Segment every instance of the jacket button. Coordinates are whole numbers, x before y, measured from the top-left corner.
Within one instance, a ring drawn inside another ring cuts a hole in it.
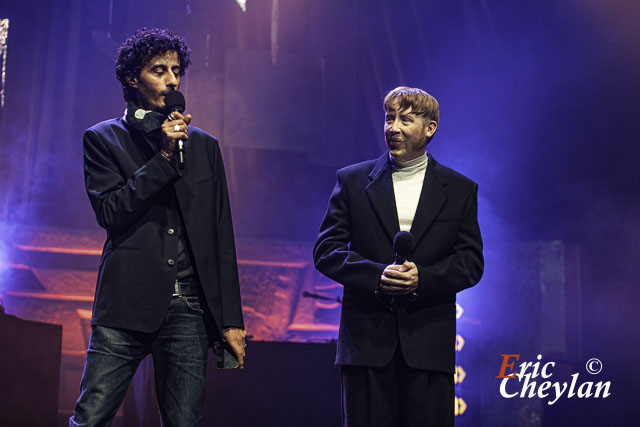
[[[175,263],[174,259],[168,259],[167,263],[168,263],[169,266],[173,266]]]
[[[167,231],[168,236],[169,235],[173,235],[175,231],[173,228],[169,228]]]

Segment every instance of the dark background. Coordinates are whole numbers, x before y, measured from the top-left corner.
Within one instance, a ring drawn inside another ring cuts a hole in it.
[[[606,400],[567,401],[547,420],[582,420],[581,425],[624,425],[634,415],[633,394],[638,377],[635,368],[640,346],[634,326],[639,323],[637,281],[639,271],[640,201],[638,190],[640,63],[640,5],[632,0],[517,1],[330,0],[319,2],[288,0],[248,1],[246,13],[233,1],[45,1],[25,0],[0,4],[0,18],[10,18],[5,86],[6,100],[0,112],[0,176],[4,185],[0,197],[0,217],[3,227],[46,226],[87,229],[97,228],[83,188],[81,145],[83,130],[97,122],[121,115],[125,107],[112,65],[116,47],[139,26],[167,27],[186,37],[194,58],[182,87],[194,124],[219,137],[223,146],[237,238],[313,242],[339,167],[375,157],[384,152],[382,98],[387,91],[402,84],[424,88],[438,99],[441,107],[441,126],[428,149],[436,158],[480,183],[479,216],[486,247],[487,264],[484,281],[458,298],[468,316],[483,321],[467,335],[483,367],[484,405],[496,396],[500,354],[532,351],[529,361],[540,351],[523,331],[530,329],[532,304],[519,280],[509,280],[528,259],[513,255],[513,248],[528,242],[557,242],[579,249],[580,298],[568,303],[568,313],[578,319],[578,349],[572,349],[578,370],[590,356],[601,359],[614,395]]]

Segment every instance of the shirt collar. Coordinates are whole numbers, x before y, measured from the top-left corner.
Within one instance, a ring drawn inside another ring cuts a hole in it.
[[[423,155],[415,159],[407,161],[399,161],[393,158],[389,152],[389,159],[393,170],[400,170],[421,169],[426,166],[428,159],[426,151]]]

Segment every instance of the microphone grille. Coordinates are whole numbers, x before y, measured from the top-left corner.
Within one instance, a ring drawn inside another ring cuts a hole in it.
[[[181,113],[184,112],[186,106],[186,102],[184,97],[182,93],[178,91],[174,90],[169,92],[165,95],[165,110],[167,114],[168,114],[174,111],[177,111]]]
[[[399,231],[395,236],[393,244],[393,248],[395,253],[401,256],[405,257],[410,253],[413,248],[414,244],[414,240],[413,236],[410,232],[404,231]]]

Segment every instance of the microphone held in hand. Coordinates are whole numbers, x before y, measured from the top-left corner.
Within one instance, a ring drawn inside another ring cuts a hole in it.
[[[182,93],[176,90],[168,92],[165,96],[165,108],[167,115],[171,114],[172,112],[176,112],[183,113],[186,106],[186,102],[184,97]],[[180,169],[184,169],[184,143],[182,140],[178,140],[178,164]]]
[[[414,239],[412,233],[405,231],[399,231],[394,238],[393,247],[395,254],[395,259],[394,264],[401,265],[406,261],[414,246]],[[417,293],[413,292],[407,296],[410,301],[414,301],[417,297]],[[393,296],[391,299],[391,311],[393,311],[396,301]]]
[[[185,111],[186,106],[186,102],[184,97],[182,93],[176,90],[168,92],[165,96],[165,110],[167,115],[173,112],[177,112],[182,113]]]
[[[400,231],[395,235],[393,243],[393,247],[395,255],[395,259],[394,264],[399,265],[403,264],[412,250],[414,245],[414,240],[413,236],[410,232],[404,231]]]

